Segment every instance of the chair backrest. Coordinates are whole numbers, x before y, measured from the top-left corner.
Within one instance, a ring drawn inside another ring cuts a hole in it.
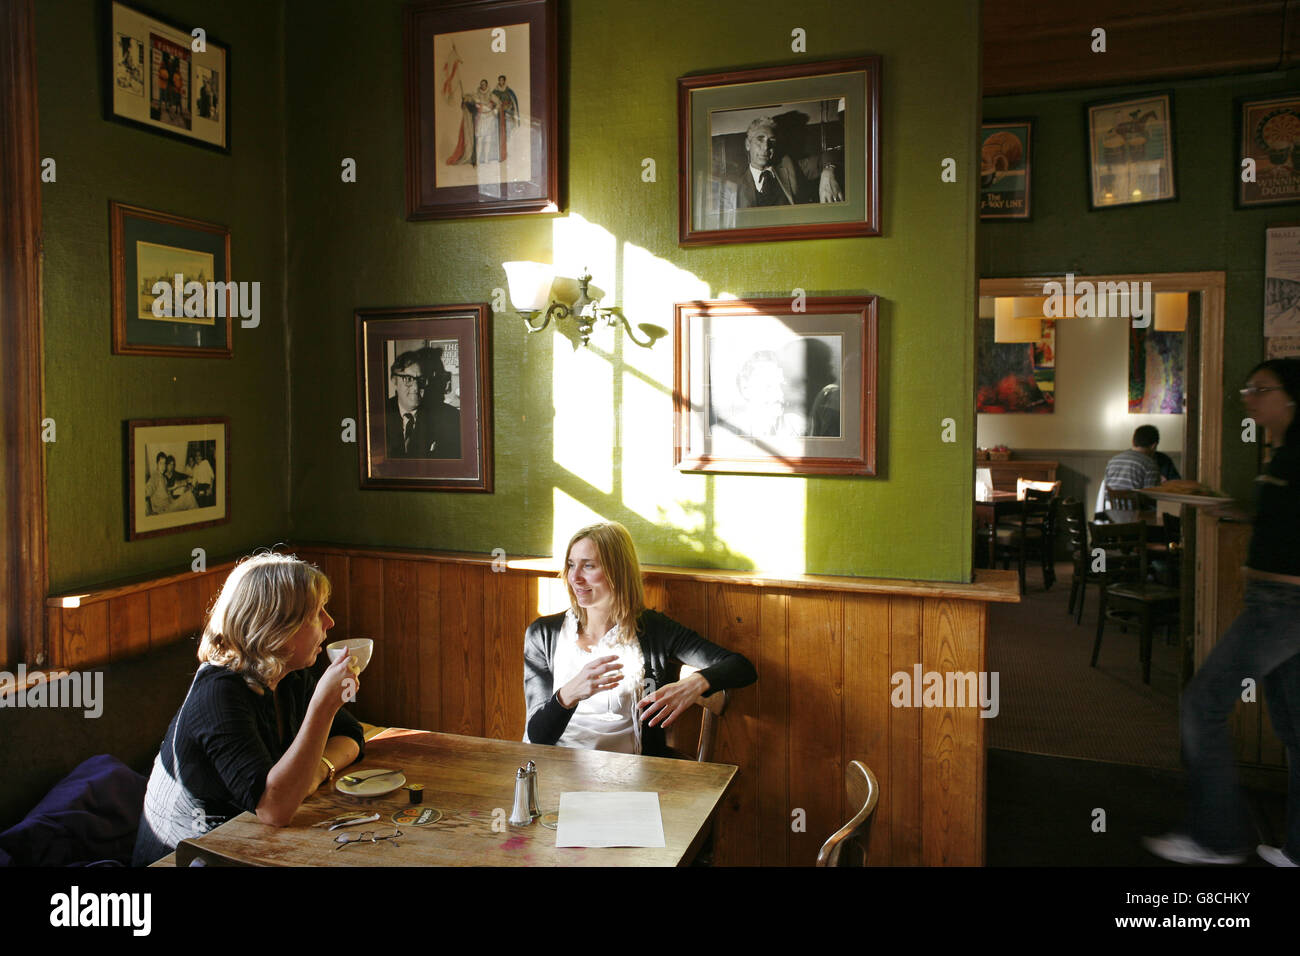
[[[1087,559],[1087,525],[1083,501],[1072,498],[1068,498],[1060,502],[1059,508],[1060,518],[1069,541],[1071,554],[1077,567]]]
[[[1104,492],[1105,504],[1105,509],[1121,511],[1139,511],[1142,507],[1142,496],[1136,490],[1128,489],[1114,489],[1107,485]]]
[[[1144,522],[1121,523],[1094,522],[1090,526],[1093,547],[1106,550],[1106,563],[1105,572],[1108,585],[1125,581],[1141,582],[1147,579],[1147,526]]]
[[[695,758],[698,762],[711,762],[719,723],[728,703],[729,691],[722,690],[705,697],[696,698],[702,709],[700,729]],[[682,664],[680,679],[698,671],[698,667]]]
[[[1165,532],[1165,539],[1171,545],[1177,545],[1181,543],[1181,518],[1178,514],[1166,513],[1162,515],[1162,521]]]
[[[852,760],[845,767],[845,779],[847,806],[857,809],[847,823],[828,838],[819,851],[816,863],[818,867],[863,866],[867,864],[872,820],[879,801],[879,786],[875,776],[866,764],[858,760]]]
[[[1026,497],[1026,491],[1031,490],[1049,493],[1049,497],[1059,494],[1061,481],[1045,481],[1025,479],[1017,477],[1017,497],[1022,499]]]

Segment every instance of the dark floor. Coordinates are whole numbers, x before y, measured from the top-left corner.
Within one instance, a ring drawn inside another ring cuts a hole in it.
[[[988,755],[987,826],[987,866],[1175,866],[1148,854],[1141,844],[1141,837],[1166,833],[1181,822],[1184,810],[1184,772],[991,749]],[[1246,792],[1260,843],[1280,845],[1285,816],[1284,793],[1251,789]],[[1096,809],[1105,810],[1105,832],[1093,832]],[[1245,866],[1268,866],[1252,854]]]

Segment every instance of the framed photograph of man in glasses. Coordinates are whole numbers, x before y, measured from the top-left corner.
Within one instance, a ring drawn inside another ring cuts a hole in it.
[[[492,492],[493,471],[490,372],[491,364],[487,304],[357,310],[359,419],[365,435],[358,435],[360,487]]]

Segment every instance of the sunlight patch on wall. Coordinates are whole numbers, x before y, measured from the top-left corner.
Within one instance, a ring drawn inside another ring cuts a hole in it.
[[[613,492],[615,428],[614,370],[607,360],[589,348],[569,349],[567,341],[557,338],[552,367],[552,391],[555,416],[553,435],[553,461],[603,493]]]
[[[583,504],[558,488],[553,488],[553,509],[554,521],[551,553],[555,557],[557,570],[564,558],[569,539],[579,529],[588,525],[607,520],[607,516],[602,515]],[[612,515],[608,518],[617,519],[617,515]]]
[[[715,484],[714,533],[731,551],[749,557],[756,570],[778,574],[799,574],[806,570],[805,530],[807,521],[806,508],[807,483],[797,478],[718,475]]]

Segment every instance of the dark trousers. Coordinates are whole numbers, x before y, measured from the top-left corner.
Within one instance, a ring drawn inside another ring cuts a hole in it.
[[[1254,842],[1246,823],[1245,809],[1238,783],[1233,744],[1227,724],[1247,677],[1263,688],[1275,732],[1286,747],[1289,767],[1285,851],[1294,860],[1300,861],[1300,587],[1278,582],[1247,580],[1245,607],[1193,678],[1184,693],[1181,710],[1183,757],[1190,791],[1189,834],[1203,846],[1221,852],[1243,851]]]

